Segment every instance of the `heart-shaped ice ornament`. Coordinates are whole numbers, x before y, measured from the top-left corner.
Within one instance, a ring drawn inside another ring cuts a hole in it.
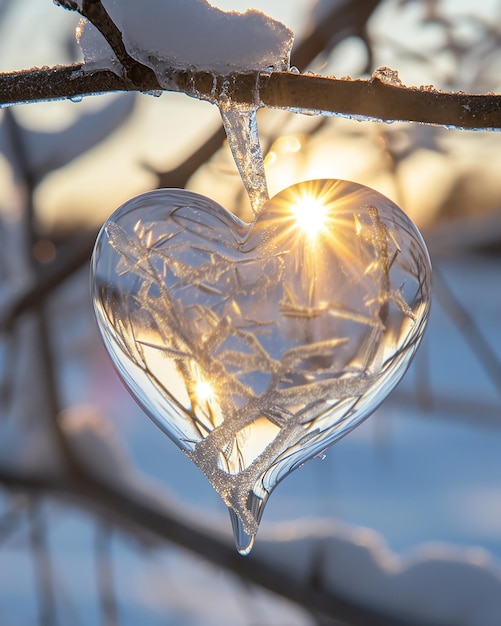
[[[212,200],[186,190],[166,189],[148,192],[122,205],[104,225],[97,240],[92,263],[94,305],[102,336],[120,376],[149,416],[203,472],[229,508],[237,546],[241,553],[249,552],[267,500],[274,487],[293,470],[325,450],[372,413],[402,377],[422,337],[430,306],[430,262],[423,240],[410,219],[390,200],[365,186],[339,180],[317,180],[290,186],[267,202],[252,224],[244,223]]]

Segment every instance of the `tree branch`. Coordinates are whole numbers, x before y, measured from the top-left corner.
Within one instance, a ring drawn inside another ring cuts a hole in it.
[[[11,331],[18,318],[26,312],[35,309],[40,306],[47,297],[60,285],[67,279],[73,276],[80,268],[89,263],[89,259],[93,249],[97,232],[89,232],[72,238],[64,248],[59,250],[55,260],[42,269],[33,281],[15,293],[10,300],[5,303],[0,314],[0,333],[5,333]]]
[[[328,616],[353,626],[419,626],[412,618],[395,617],[378,610],[358,605],[356,602],[318,586],[306,585],[290,572],[273,566],[253,555],[242,558],[228,541],[189,524],[185,518],[133,498],[88,475],[82,475],[78,478],[66,476],[54,481],[39,476],[33,477],[14,475],[0,468],[0,484],[33,493],[50,493],[78,501],[87,508],[98,508],[99,513],[125,531],[134,535],[134,531],[171,542],[207,560],[215,565],[223,567],[249,582],[283,597],[313,612]]]
[[[501,95],[443,92],[429,88],[408,87],[376,77],[368,80],[343,79],[288,72],[275,72],[271,74],[255,72],[217,76],[205,71],[181,71],[172,69],[164,76],[169,85],[165,91],[183,92],[190,96],[216,103],[218,95],[223,92],[236,103],[293,110],[298,113],[312,113],[353,117],[377,121],[409,121],[475,130],[501,129]],[[153,73],[136,83],[123,78],[106,69],[87,70],[84,65],[77,64],[69,67],[55,67],[47,70],[36,69],[0,74],[0,106],[101,94],[105,92],[158,90],[158,83]]]

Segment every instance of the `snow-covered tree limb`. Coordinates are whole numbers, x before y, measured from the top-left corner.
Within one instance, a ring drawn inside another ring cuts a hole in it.
[[[166,91],[183,92],[190,96],[214,102],[222,92],[236,103],[293,110],[299,112],[338,115],[383,121],[409,121],[468,129],[488,130],[501,128],[501,95],[443,92],[429,88],[406,87],[395,81],[386,80],[382,71],[369,80],[342,79],[289,72],[275,72],[268,74],[261,72],[238,73],[225,76],[215,76],[208,71],[172,70],[168,78],[170,86]],[[83,65],[76,65],[46,69],[36,69],[0,74],[0,106],[69,98],[112,92],[133,90],[146,92],[158,90],[158,83],[153,73],[146,75],[136,84],[106,69],[87,70]]]
[[[222,96],[236,104],[287,109],[299,112],[337,115],[382,121],[410,121],[468,129],[501,129],[501,96],[492,94],[468,94],[460,92],[442,92],[428,86],[406,87],[398,79],[397,73],[387,68],[379,68],[369,80],[344,79],[292,72],[241,71],[236,73],[224,74],[192,68],[167,67],[162,62],[156,71],[131,56],[124,42],[123,34],[108,13],[100,0],[59,0],[59,4],[82,15],[101,33],[116,58],[116,63],[108,63],[36,69],[0,74],[0,106],[56,99],[73,98],[109,92],[126,91],[159,92],[161,83],[165,91],[183,92],[190,96],[216,103]],[[321,43],[324,48],[337,30],[332,23],[338,24],[341,17],[347,18],[344,3],[341,9],[336,5],[323,21],[327,32],[323,32],[321,23],[293,52],[292,63],[306,64],[320,51],[311,45]],[[350,25],[361,37],[364,32],[363,25],[378,4],[378,0],[368,0],[356,5],[363,21],[358,26]]]

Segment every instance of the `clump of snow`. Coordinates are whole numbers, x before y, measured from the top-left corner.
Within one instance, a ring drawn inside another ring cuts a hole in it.
[[[402,87],[403,84],[399,77],[398,71],[385,66],[383,66],[375,69],[372,75],[372,80],[378,80],[383,83],[393,86]]]
[[[292,31],[280,22],[256,10],[248,10],[244,13],[224,11],[212,6],[207,0],[120,0],[103,0],[104,6],[122,33],[127,52],[138,61],[152,68],[156,73],[161,84],[167,69],[192,69],[224,74],[232,72],[282,70],[288,70],[293,37]],[[114,55],[102,36],[90,23],[79,25],[78,39],[86,62],[108,66],[117,63]]]
[[[398,618],[412,618],[416,623],[451,624],[455,626],[498,626],[501,613],[501,565],[481,548],[462,548],[440,543],[422,545],[412,552],[401,556],[391,552],[381,536],[371,529],[350,527],[338,522],[318,520],[293,524],[278,524],[262,534],[254,549],[255,556],[294,576],[306,585],[313,575],[319,578],[322,588]]]

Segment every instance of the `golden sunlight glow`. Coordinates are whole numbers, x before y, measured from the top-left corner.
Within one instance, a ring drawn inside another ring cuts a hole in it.
[[[372,199],[370,190],[348,181],[322,179],[298,183],[276,194],[268,203],[267,208],[256,222],[255,235],[262,237],[261,229],[273,234],[272,238],[265,239],[268,245],[275,250],[280,247],[292,251],[297,257],[297,265],[305,275],[309,274],[312,280],[309,282],[314,286],[316,273],[325,261],[327,254],[341,260],[346,272],[359,276],[367,264],[367,260],[361,251],[366,245],[366,240],[372,224],[368,209],[371,204]],[[250,238],[247,245],[251,245]]]
[[[328,208],[321,198],[316,198],[310,195],[303,195],[293,207],[293,211],[296,221],[297,227],[301,229],[308,238],[313,239],[324,229],[328,212]]]
[[[212,386],[209,382],[201,380],[197,384],[195,390],[196,397],[199,403],[205,402],[210,400],[214,398],[215,394]]]

